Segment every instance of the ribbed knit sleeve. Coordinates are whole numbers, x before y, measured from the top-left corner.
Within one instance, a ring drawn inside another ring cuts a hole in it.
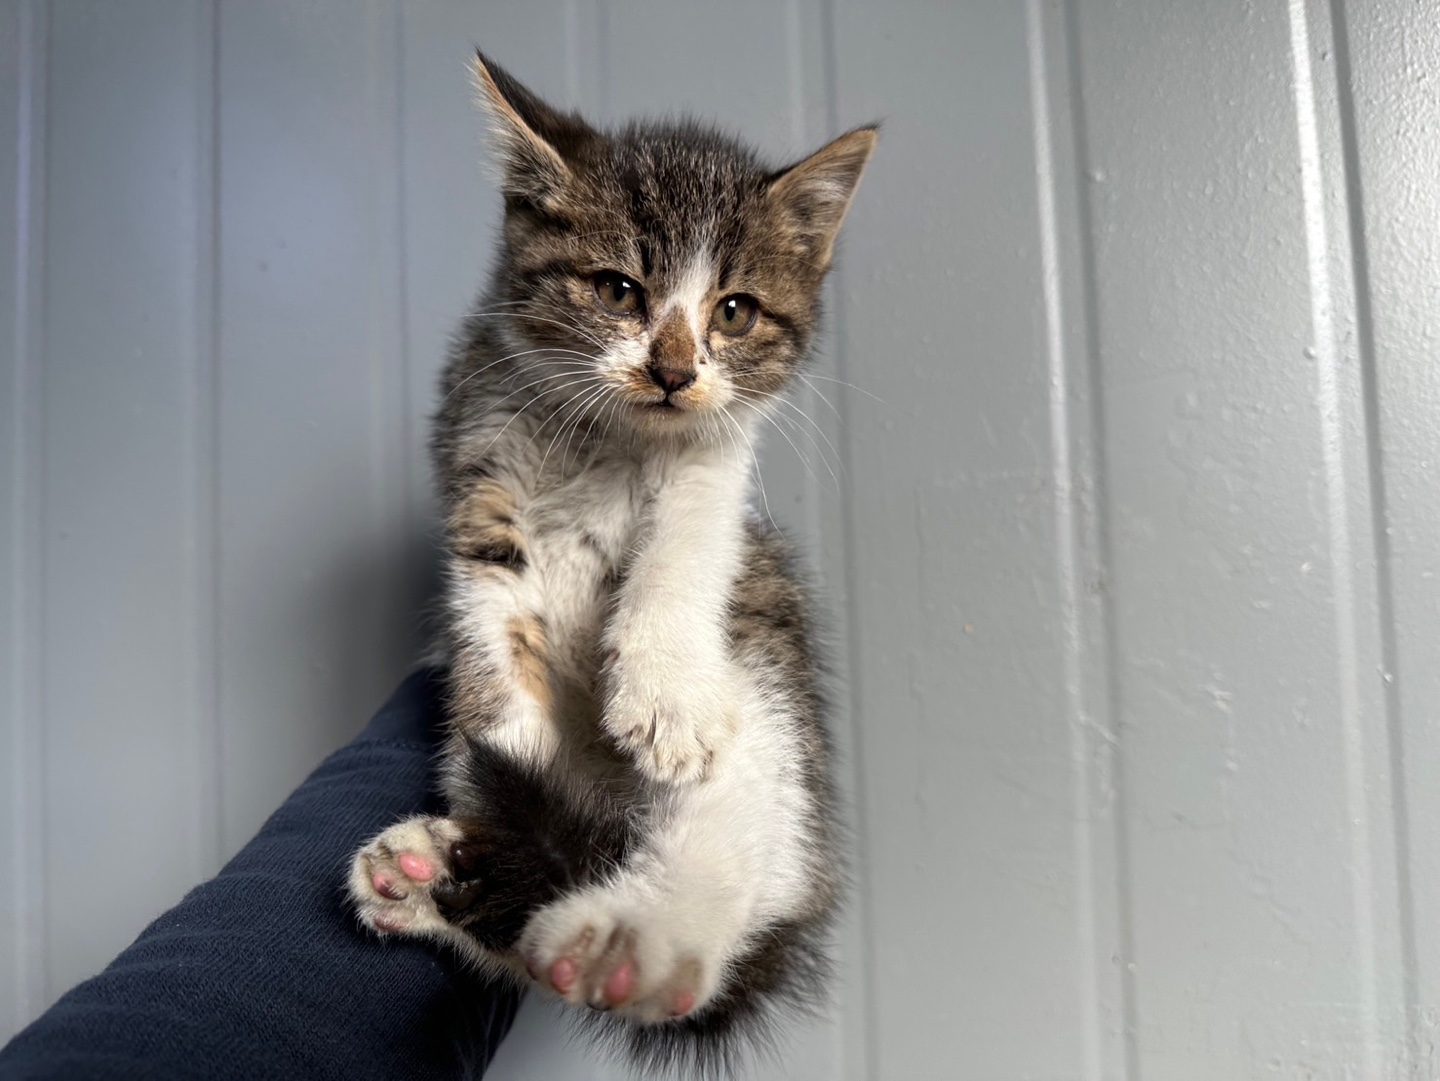
[[[360,736],[324,762],[222,871],[157,920],[101,974],[75,987],[0,1052],[0,1079],[306,1079],[347,1081],[479,1077],[511,1023],[518,1003],[515,992],[480,980],[432,945],[402,940],[381,942],[361,929],[346,905],[343,887],[351,856],[364,841],[403,816],[434,808],[430,768],[440,714],[436,673],[424,670],[410,677]],[[144,851],[135,851],[136,873],[143,873]],[[104,905],[103,884],[96,883],[95,904]]]

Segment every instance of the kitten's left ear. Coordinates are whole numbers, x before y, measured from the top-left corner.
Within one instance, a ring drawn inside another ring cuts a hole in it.
[[[821,267],[829,266],[835,239],[878,137],[878,126],[866,126],[847,132],[802,161],[782,171],[771,180],[768,196],[783,208],[800,243]]]
[[[595,133],[577,115],[559,113],[477,50],[474,65],[474,78],[481,102],[491,119],[493,135],[505,165],[505,193],[545,208],[550,206],[572,180],[564,155]]]

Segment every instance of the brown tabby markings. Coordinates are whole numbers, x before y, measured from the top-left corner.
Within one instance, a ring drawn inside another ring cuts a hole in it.
[[[499,483],[487,480],[477,483],[455,507],[447,526],[453,550],[461,556],[487,563],[501,564],[518,569],[526,564],[526,550],[523,538],[517,526],[518,505],[511,491]]]
[[[828,934],[843,867],[820,674],[808,601],[782,539],[745,516],[756,432],[803,361],[813,336],[835,236],[875,140],[874,129],[853,129],[799,163],[777,170],[733,138],[693,121],[630,125],[607,133],[548,105],[482,58],[476,72],[504,166],[505,230],[492,279],[461,328],[445,378],[433,446],[449,530],[447,654],[452,728],[443,770],[453,818],[401,822],[357,855],[351,890],[368,924],[384,932],[442,936],[480,963],[602,1012],[585,1015],[643,1066],[686,1064],[711,1076],[732,1070],[746,1038],[763,1045],[790,1008],[823,1004],[828,983]],[[626,276],[641,293],[636,305],[611,305],[598,290],[610,273]],[[716,304],[738,294],[757,317],[743,330],[716,320]],[[445,874],[407,882],[396,853],[424,856]],[[472,883],[454,842],[485,847],[484,873]],[[392,896],[397,881],[411,892],[405,905]],[[665,393],[680,372],[694,381]]]
[[[542,711],[548,713],[551,705],[547,655],[548,651],[542,623],[537,616],[515,616],[508,622],[507,630],[515,672],[520,685],[535,701]]]

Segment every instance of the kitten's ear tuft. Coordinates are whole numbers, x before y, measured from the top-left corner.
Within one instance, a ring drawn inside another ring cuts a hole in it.
[[[479,99],[490,119],[493,138],[504,163],[506,194],[546,207],[555,200],[571,180],[571,172],[563,152],[591,132],[578,117],[558,113],[477,49],[473,73]]]
[[[772,178],[768,196],[780,205],[790,221],[798,242],[822,266],[828,266],[832,256],[835,239],[878,137],[878,125],[869,125],[845,133],[800,162],[785,169]]]

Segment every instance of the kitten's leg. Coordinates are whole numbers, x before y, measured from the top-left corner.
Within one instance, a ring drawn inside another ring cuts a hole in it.
[[[456,734],[450,750],[459,754],[459,740],[478,735],[520,757],[544,762],[553,757],[559,743],[551,714],[550,667],[543,598],[532,551],[521,528],[520,502],[511,487],[487,476],[477,481],[455,505],[446,527],[451,553],[447,566],[453,643],[450,711]]]
[[[746,722],[733,742],[716,754],[710,775],[701,783],[670,789],[658,816],[656,833],[644,840],[623,869],[608,879],[568,894],[532,916],[517,947],[527,967],[540,983],[572,1003],[614,1010],[642,1025],[695,1014],[742,993],[732,982],[746,960],[765,948],[778,928],[823,925],[836,891],[829,840],[816,829],[815,801],[793,764],[801,749],[781,716],[752,687],[741,695]]]
[[[737,723],[737,677],[729,655],[727,609],[743,551],[743,517],[747,475],[743,462],[697,453],[691,459],[674,463],[657,488],[643,531],[642,542],[617,597],[615,609],[605,632],[607,699],[602,723],[646,775],[664,782],[691,781],[704,775],[717,748],[730,738]]]
[[[513,947],[531,914],[578,884],[597,881],[624,862],[633,845],[637,815],[634,807],[600,788],[570,787],[552,768],[513,757],[480,739],[467,741],[450,765],[450,817],[416,816],[392,826],[362,848],[353,860],[348,888],[362,922],[380,932],[427,936],[455,943],[472,956],[490,957],[523,978],[524,970]]]

